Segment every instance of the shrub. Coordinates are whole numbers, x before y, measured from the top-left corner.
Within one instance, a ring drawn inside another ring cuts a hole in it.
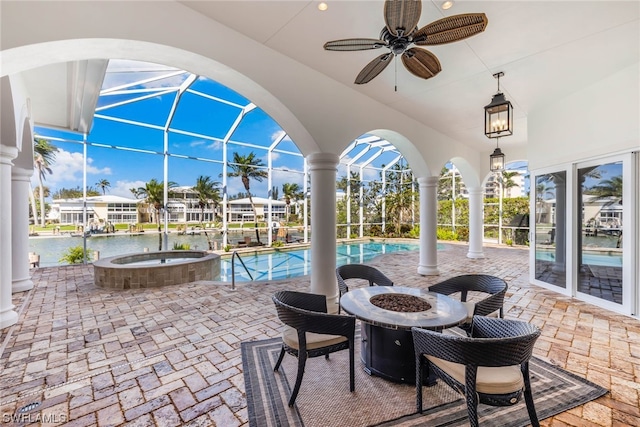
[[[282,247],[284,246],[284,242],[282,241],[273,241],[271,245],[271,247],[278,248],[278,247]]]
[[[377,225],[371,225],[369,231],[369,235],[372,236],[381,236],[382,234],[382,230],[381,226],[376,224]]]
[[[462,241],[468,241],[469,239],[469,229],[468,227],[464,227],[458,226],[455,233],[457,236],[457,240]]]
[[[454,240],[458,240],[458,234],[449,229],[442,228],[438,228],[437,231],[437,239],[440,240],[447,240],[451,241]]]
[[[411,232],[412,226],[409,224],[401,224],[400,227],[400,234],[402,235],[406,235]]]
[[[84,262],[85,256],[87,261],[91,261],[91,257],[89,254],[91,250],[87,248],[86,254],[84,251],[82,246],[74,246],[76,247],[71,247],[67,249],[67,250],[60,259],[59,262],[65,262],[69,264],[79,264]]]
[[[189,244],[187,243],[180,243],[174,242],[173,246],[173,250],[190,250],[191,248]]]

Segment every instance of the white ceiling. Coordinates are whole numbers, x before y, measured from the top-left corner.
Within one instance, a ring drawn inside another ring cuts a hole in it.
[[[495,144],[483,135],[483,109],[497,89],[497,82],[491,75],[501,70],[506,74],[500,81],[501,89],[514,106],[515,132],[513,136],[501,139],[500,146],[526,144],[528,113],[589,85],[625,67],[638,62],[640,47],[640,1],[456,1],[454,7],[446,11],[440,8],[440,1],[424,1],[419,27],[446,16],[463,13],[482,12],[488,16],[487,31],[468,39],[450,44],[428,47],[441,61],[442,72],[430,80],[418,79],[405,70],[400,60],[397,69],[397,93],[394,88],[396,78],[393,63],[369,84],[357,86],[353,84],[355,77],[366,64],[387,49],[353,52],[328,52],[321,47],[326,41],[351,37],[377,38],[384,25],[382,1],[359,1],[327,0],[329,7],[324,13],[317,9],[318,1],[185,1],[181,3],[211,18],[364,94],[476,149]],[[229,48],[233,50],[233,41],[229,39]]]

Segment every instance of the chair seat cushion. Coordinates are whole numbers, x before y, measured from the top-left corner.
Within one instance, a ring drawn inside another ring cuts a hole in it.
[[[307,332],[306,334],[307,346],[307,350],[315,349],[333,345],[348,341],[346,337],[337,335],[330,335]],[[283,332],[283,342],[288,346],[292,348],[299,349],[298,337],[296,329],[287,326]]]
[[[476,389],[479,393],[490,394],[506,394],[518,391],[524,389],[524,381],[519,365],[514,366],[498,367],[478,367],[476,382]],[[461,364],[451,362],[431,356],[427,356],[427,359],[452,377],[461,384],[465,385],[465,366]]]
[[[472,322],[475,310],[476,303],[472,301],[467,301],[462,303],[465,307],[467,310],[467,314],[468,314],[467,318],[466,323],[470,323]],[[491,317],[499,317],[500,310],[497,310],[486,316]]]

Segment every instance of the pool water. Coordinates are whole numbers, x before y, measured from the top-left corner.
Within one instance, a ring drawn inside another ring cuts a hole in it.
[[[582,253],[582,264],[587,265],[594,265],[612,267],[622,267],[622,254],[595,253],[585,252]],[[540,261],[555,261],[555,253],[550,251],[536,251],[536,259]]]
[[[310,248],[294,250],[281,250],[273,252],[241,255],[242,260],[255,281],[279,280],[311,274],[311,259]],[[339,244],[337,248],[337,257],[336,262],[338,266],[347,264],[364,263],[382,254],[406,251],[419,251],[419,243],[387,243],[369,242],[367,243]],[[231,281],[231,258],[221,259],[220,281]],[[250,281],[251,279],[245,270],[240,261],[236,259],[235,264],[236,281]]]

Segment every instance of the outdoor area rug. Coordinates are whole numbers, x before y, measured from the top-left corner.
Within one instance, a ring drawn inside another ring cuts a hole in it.
[[[363,426],[468,426],[466,403],[462,397],[441,381],[434,387],[426,387],[423,391],[423,415],[415,412],[415,386],[410,384],[398,384],[364,373],[361,362],[359,339],[356,340],[355,392],[349,392],[348,350],[332,353],[328,360],[323,357],[308,359],[301,387],[294,407],[289,408],[287,404],[296,377],[297,359],[287,353],[278,373],[273,371],[281,346],[281,338],[265,340],[241,342],[241,350],[250,426],[260,427],[277,426],[304,426],[309,427],[348,426],[352,427]],[[541,420],[602,396],[608,390],[534,357],[530,363],[532,385],[537,414]],[[479,404],[479,419],[482,426],[525,426],[530,424],[525,404],[523,400],[516,405],[509,407],[495,407]]]

